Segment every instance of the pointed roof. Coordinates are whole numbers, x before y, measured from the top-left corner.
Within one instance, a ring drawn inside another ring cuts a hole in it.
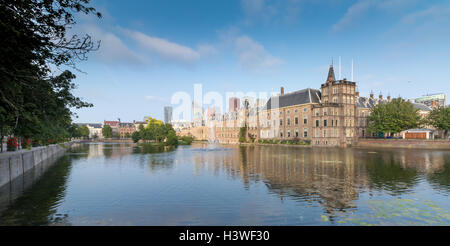
[[[297,91],[296,91],[282,95],[271,97],[268,101],[265,107],[265,109],[272,109],[285,107],[289,106],[305,104],[310,103],[320,103],[321,94],[320,90],[313,89],[309,88],[301,90]]]
[[[336,79],[335,80],[335,75],[333,65],[330,65],[329,72],[327,78],[327,82],[331,81],[335,81]]]

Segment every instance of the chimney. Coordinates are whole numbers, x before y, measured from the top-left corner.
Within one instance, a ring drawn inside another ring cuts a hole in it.
[[[439,104],[438,101],[434,100],[432,102],[432,108],[439,108]]]
[[[374,95],[371,91],[370,98],[372,98],[373,100],[374,96]]]
[[[382,94],[380,94],[379,97],[380,100],[384,99],[383,98]]]
[[[359,97],[359,91],[356,91],[355,95],[357,96],[355,97]]]
[[[284,87],[281,87],[281,95],[284,95]]]
[[[390,103],[391,97],[392,96],[387,96],[388,103],[389,101]]]

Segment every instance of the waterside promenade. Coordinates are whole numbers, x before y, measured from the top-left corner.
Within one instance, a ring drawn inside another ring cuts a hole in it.
[[[25,174],[28,171],[39,165],[43,162],[50,158],[58,157],[63,155],[66,150],[70,147],[75,144],[80,144],[80,141],[72,141],[67,143],[59,144],[54,144],[46,146],[34,147],[29,150],[23,149],[18,151],[10,152],[6,152],[0,153],[0,187],[1,187],[9,183],[18,177]]]

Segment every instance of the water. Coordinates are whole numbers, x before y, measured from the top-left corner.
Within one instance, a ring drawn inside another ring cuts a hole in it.
[[[13,186],[25,187],[19,193],[11,187],[3,187],[0,191],[0,200],[5,205],[0,207],[0,225],[450,225],[450,151],[387,149],[311,149],[288,146],[247,146],[198,144],[168,148],[151,146],[137,147],[126,144],[87,144],[69,151],[37,179],[34,174],[14,182]]]

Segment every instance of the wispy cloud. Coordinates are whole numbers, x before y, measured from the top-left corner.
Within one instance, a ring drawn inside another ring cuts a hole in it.
[[[266,71],[270,69],[276,68],[285,63],[283,60],[272,55],[268,52],[264,46],[251,38],[247,35],[241,34],[239,28],[233,27],[226,30],[222,30],[218,32],[219,37],[225,49],[232,49],[237,58],[238,63],[241,67],[249,72],[255,72]]]
[[[263,46],[244,34],[243,36],[235,37],[234,43],[240,65],[246,69],[250,71],[255,71],[268,69],[276,67],[284,63],[281,59],[275,57],[269,54]]]
[[[409,24],[409,25],[426,22],[431,20],[435,21],[444,20],[448,20],[450,17],[450,5],[445,6],[441,5],[433,5],[435,6],[430,6],[429,8],[419,11],[411,13],[402,18],[401,23],[404,24]]]
[[[379,10],[385,12],[390,11],[388,12],[396,11],[413,6],[418,0],[359,0],[349,7],[341,19],[340,19],[332,26],[331,30],[335,32],[340,31],[357,23],[364,17],[365,17],[370,10],[373,9]]]
[[[336,32],[339,31],[348,26],[353,22],[358,19],[366,13],[373,5],[373,1],[371,0],[363,0],[357,2],[353,5],[349,7],[345,14],[337,23],[332,26],[332,30]]]
[[[85,33],[90,35],[96,40],[100,40],[101,42],[100,49],[92,54],[94,58],[99,60],[107,64],[118,65],[128,64],[133,65],[142,65],[148,63],[148,59],[140,54],[138,54],[131,49],[123,42],[121,38],[112,31],[102,28],[94,22],[87,22],[82,24],[74,30],[71,31],[70,35],[80,33]]]
[[[241,6],[245,15],[243,23],[248,26],[257,23],[261,22],[266,24],[271,23],[280,23],[278,22],[290,23],[295,22],[300,12],[300,3],[303,1],[297,0],[282,1],[264,0],[241,0]]]
[[[200,54],[192,48],[173,42],[167,40],[162,38],[147,35],[143,33],[136,31],[129,31],[130,36],[133,40],[137,42],[139,46],[151,53],[155,54],[166,60],[190,64],[199,60],[200,58]]]
[[[200,44],[199,46],[198,44],[197,50],[201,57],[209,57],[217,55],[219,53],[217,49],[217,48],[210,44]]]

